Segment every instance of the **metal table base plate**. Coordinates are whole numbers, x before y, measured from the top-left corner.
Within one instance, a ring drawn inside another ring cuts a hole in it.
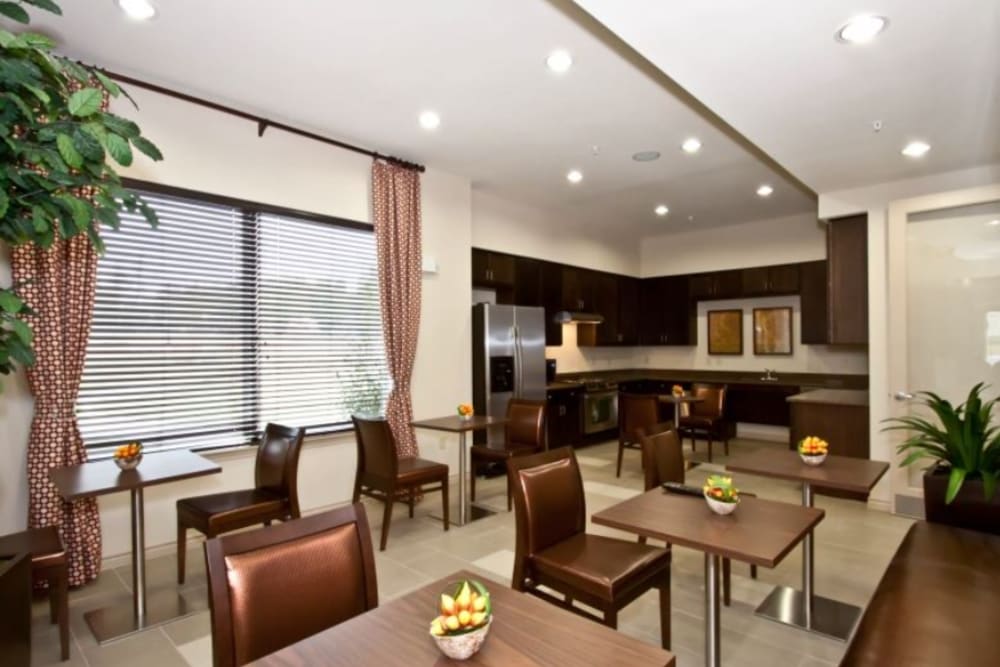
[[[774,621],[804,629],[827,637],[843,641],[848,641],[860,617],[862,610],[858,607],[817,595],[813,595],[813,605],[811,623],[806,614],[805,596],[801,591],[785,586],[777,586],[756,609],[756,614]]]
[[[150,594],[146,599],[146,613],[141,621],[136,617],[131,603],[124,600],[119,606],[103,608],[86,612],[84,618],[100,645],[121,639],[141,631],[208,609],[207,590],[199,587],[186,593],[187,597],[174,590],[164,590]]]
[[[466,524],[498,513],[497,510],[478,504],[473,504],[469,506],[466,519]],[[456,506],[449,508],[451,525],[459,526],[466,525],[459,522],[457,518],[459,514]],[[443,517],[440,512],[433,512],[429,515],[432,520],[441,521]]]

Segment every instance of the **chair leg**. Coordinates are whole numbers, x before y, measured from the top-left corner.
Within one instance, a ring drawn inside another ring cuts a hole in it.
[[[183,584],[185,580],[186,548],[186,527],[178,522],[177,531],[177,578],[178,584]]]
[[[618,625],[618,610],[614,608],[604,609],[604,617],[603,621],[604,625],[613,629],[617,629]]]
[[[450,526],[449,510],[450,506],[449,499],[449,479],[447,476],[442,479],[442,496],[443,508],[442,512],[443,520],[443,526],[445,531],[448,531]]]
[[[478,464],[478,460],[474,457],[470,457],[470,473],[469,488],[470,502],[475,502],[476,498],[476,481]]]
[[[415,490],[411,488],[408,495],[408,508],[409,518],[414,518]]]
[[[641,544],[645,545],[647,542],[647,538],[644,536],[640,535],[638,538],[638,543]]]
[[[509,476],[507,478],[506,490],[507,498],[507,510],[508,512],[512,511],[512,485]]]
[[[65,661],[69,659],[69,627],[68,604],[68,566],[64,565],[48,577],[49,588],[51,620],[59,625],[61,660]]]
[[[396,494],[395,487],[385,494],[385,503],[382,528],[381,527],[380,551],[385,551],[387,544],[388,534],[391,522],[393,505]]]
[[[751,564],[750,567],[750,574],[751,578],[756,580],[757,578],[757,565]]]
[[[729,456],[729,441],[728,437],[723,440],[724,447],[724,451],[726,456]]]
[[[617,462],[616,477],[620,477],[623,459],[624,444],[620,439],[618,449]]]
[[[361,481],[359,477],[355,481],[353,490],[352,499],[352,503],[356,504],[360,501],[361,493]]]
[[[723,558],[722,563],[722,577],[723,599],[723,604],[727,607],[731,605],[731,560],[727,558]]]
[[[671,646],[672,636],[671,607],[671,574],[669,568],[665,575],[666,582],[660,586],[659,591],[660,620],[661,630],[661,645],[665,650],[669,650]]]

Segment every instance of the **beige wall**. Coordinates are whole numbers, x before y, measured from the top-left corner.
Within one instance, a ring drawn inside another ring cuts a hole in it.
[[[145,132],[162,148],[166,161],[155,164],[141,158],[127,173],[131,177],[362,221],[370,221],[369,158],[273,130],[258,140],[254,124],[141,90],[134,91],[141,113],[125,107],[119,111],[140,122]],[[446,414],[471,395],[470,344],[470,279],[471,208],[469,180],[431,169],[422,177],[423,253],[437,262],[439,273],[424,275],[421,330],[414,374],[414,407],[417,418]],[[21,529],[26,521],[25,449],[31,416],[31,399],[21,375],[4,380],[4,393],[0,399],[0,430],[4,435],[7,463],[0,471],[0,534]],[[244,450],[209,455],[223,466],[223,474],[151,488],[146,495],[147,547],[169,549],[174,536],[174,502],[178,497],[241,488],[252,484],[253,452]],[[353,436],[309,438],[302,456],[299,481],[302,507],[307,511],[348,501],[356,467]],[[120,494],[100,498],[105,558],[125,554],[129,548],[127,496]],[[419,433],[422,455],[457,466],[456,446],[448,438]],[[6,257],[0,264],[7,271]]]

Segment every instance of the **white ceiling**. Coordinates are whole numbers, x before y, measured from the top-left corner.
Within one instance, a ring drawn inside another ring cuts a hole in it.
[[[37,23],[58,37],[65,53],[115,71],[259,114],[263,116],[470,177],[476,188],[552,211],[585,229],[620,235],[647,235],[668,230],[734,223],[815,210],[814,194],[755,157],[753,150],[732,139],[609,46],[606,30],[597,35],[570,16],[583,14],[569,2],[481,0],[330,2],[243,0],[159,0],[159,17],[145,24],[127,21],[112,1],[63,3],[63,18],[39,17]],[[556,46],[570,50],[576,63],[569,73],[558,77],[546,69],[544,59]],[[417,115],[428,107],[441,113],[442,126],[433,133],[418,128]],[[655,163],[638,164],[629,157],[639,150],[659,150],[664,156]],[[681,153],[680,142],[695,134],[705,144],[699,155]],[[584,171],[584,182],[573,188],[564,179],[570,167]],[[763,201],[754,192],[764,181],[776,187],[774,195]],[[672,210],[666,220],[655,216],[652,209],[663,202]]]
[[[940,3],[917,0],[832,0],[821,2],[799,0],[668,2],[660,0],[574,0],[580,5],[817,193],[929,174],[1000,161],[1000,3],[996,0],[949,0]],[[890,26],[869,45],[844,45],[834,40],[835,31],[849,19],[862,13],[887,16]],[[920,139],[932,144],[932,150],[921,160],[908,160],[899,154],[905,142]],[[883,128],[877,135],[871,127],[874,120],[882,120]]]

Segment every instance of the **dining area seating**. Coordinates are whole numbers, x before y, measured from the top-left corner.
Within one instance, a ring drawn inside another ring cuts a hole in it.
[[[690,437],[692,452],[696,451],[697,437],[703,437],[707,443],[707,460],[713,462],[713,442],[721,442],[725,453],[728,457],[730,439],[735,431],[734,425],[725,416],[728,390],[726,386],[695,383],[692,388],[692,396],[700,400],[690,403],[687,407],[687,413],[680,416],[679,430],[682,437]]]
[[[476,478],[478,468],[484,464],[497,463],[504,465],[513,457],[537,453],[545,448],[546,401],[513,398],[508,401],[503,441],[497,442],[489,442],[472,445],[470,449],[471,466],[470,485],[470,500],[475,503],[476,495]],[[511,487],[508,482],[506,493],[508,512],[512,509],[512,498]]]
[[[641,450],[640,434],[648,431],[661,421],[660,416],[660,403],[656,395],[622,393],[619,398],[619,426],[616,477],[620,477],[625,449]]]

